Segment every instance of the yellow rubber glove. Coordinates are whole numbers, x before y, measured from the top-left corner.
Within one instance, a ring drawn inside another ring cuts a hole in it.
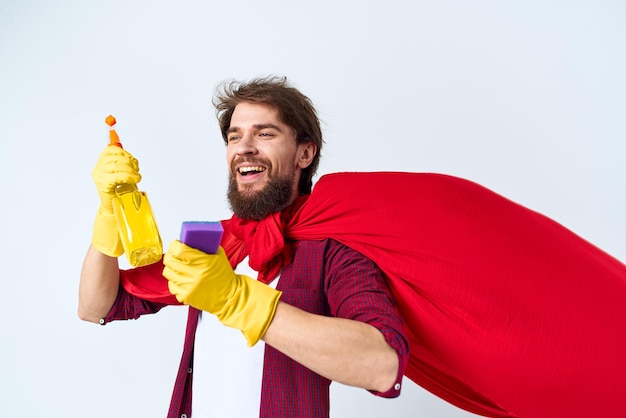
[[[100,205],[94,223],[92,238],[92,245],[99,251],[112,257],[118,257],[124,252],[118,232],[118,228],[113,210],[112,201],[115,197],[115,188],[117,184],[132,183],[138,183],[141,179],[138,162],[132,155],[119,146],[109,145],[102,152],[92,172],[92,177],[95,183],[100,199]]]
[[[249,346],[253,346],[263,337],[273,318],[281,293],[269,286],[247,276],[235,274],[221,246],[216,254],[207,254],[175,240],[171,244],[163,259],[164,265],[163,276],[168,279],[168,288],[179,302],[216,315],[222,324],[241,330]]]

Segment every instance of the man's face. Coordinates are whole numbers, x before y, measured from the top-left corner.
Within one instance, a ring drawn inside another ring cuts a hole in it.
[[[293,202],[298,195],[298,184],[302,169],[310,164],[316,150],[313,143],[297,144],[295,130],[280,120],[278,112],[273,106],[263,103],[245,103],[236,105],[227,134],[227,159],[230,175],[228,195],[229,201],[235,214],[242,218],[261,219],[273,212],[279,211]]]

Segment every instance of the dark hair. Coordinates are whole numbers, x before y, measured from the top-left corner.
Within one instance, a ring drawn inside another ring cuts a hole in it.
[[[303,170],[299,185],[299,193],[304,194],[310,193],[312,188],[312,178],[318,168],[323,139],[319,120],[315,109],[310,99],[288,83],[286,77],[269,76],[262,78],[257,78],[247,82],[237,81],[224,82],[216,87],[213,101],[223,139],[227,144],[227,133],[235,107],[241,102],[261,102],[274,106],[277,110],[282,122],[295,129],[297,143],[313,142],[317,147],[317,151],[310,165]]]

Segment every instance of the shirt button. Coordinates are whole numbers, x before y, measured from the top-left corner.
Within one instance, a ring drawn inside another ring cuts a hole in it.
[[[187,418],[187,415],[185,414],[181,414],[180,418]]]
[[[192,373],[192,368],[188,368],[187,371],[187,373],[190,373],[188,374]]]
[[[105,321],[104,319],[100,319],[99,322],[100,325],[104,325]]]
[[[399,391],[401,387],[400,383],[396,383],[394,386],[394,390],[398,391],[398,389]]]

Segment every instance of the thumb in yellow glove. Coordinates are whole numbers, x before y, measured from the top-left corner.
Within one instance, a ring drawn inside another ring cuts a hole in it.
[[[99,251],[112,257],[117,257],[123,254],[123,248],[119,237],[117,224],[114,214],[112,201],[115,197],[115,187],[120,184],[130,183],[135,184],[141,180],[137,159],[119,146],[109,145],[102,152],[92,172],[92,177],[95,183],[100,199],[100,205],[94,223],[92,238],[92,245]]]
[[[221,246],[216,254],[207,254],[175,240],[171,244],[163,259],[164,265],[163,276],[167,278],[169,291],[182,303],[216,315],[222,324],[241,330],[249,346],[253,346],[263,337],[274,316],[281,292],[247,276],[235,274]]]

